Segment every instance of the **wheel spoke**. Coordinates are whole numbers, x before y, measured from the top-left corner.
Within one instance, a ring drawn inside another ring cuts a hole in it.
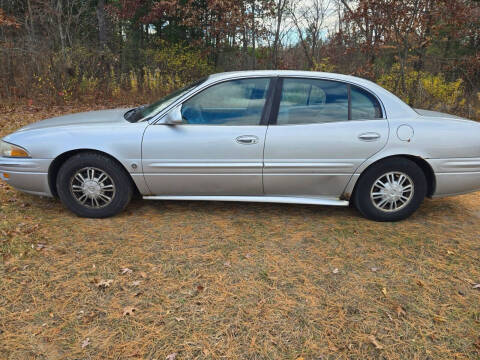
[[[104,200],[104,201],[109,202],[113,199],[112,198],[104,194],[99,194],[99,197]]]
[[[375,192],[371,194],[373,195],[371,196],[375,199],[382,198],[386,195],[382,192]]]
[[[387,204],[387,199],[384,199],[379,203],[376,205],[380,208],[383,208],[384,205]]]
[[[88,198],[86,194],[82,194],[78,199],[78,201],[82,204],[84,204],[86,202],[87,198]]]
[[[384,183],[379,179],[375,184],[375,186],[380,187],[378,188],[384,189],[386,188],[386,184]]]
[[[108,175],[104,173],[101,173],[99,177],[97,178],[97,182],[99,183],[103,183],[108,177]]]
[[[81,173],[77,173],[75,176],[75,179],[78,179],[76,180],[83,184],[85,182],[85,178],[83,177]]]

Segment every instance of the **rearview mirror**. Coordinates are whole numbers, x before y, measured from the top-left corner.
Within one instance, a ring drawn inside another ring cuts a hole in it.
[[[183,124],[183,119],[181,111],[181,106],[178,106],[173,109],[166,115],[164,123],[166,124],[173,125]]]

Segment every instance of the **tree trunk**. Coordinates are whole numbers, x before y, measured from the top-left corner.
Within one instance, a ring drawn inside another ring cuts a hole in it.
[[[255,19],[256,7],[255,0],[253,0],[252,3],[252,48],[253,52],[252,61],[252,69],[255,70],[256,68],[256,30]]]
[[[107,47],[108,43],[108,28],[105,10],[105,0],[98,0],[97,6],[96,9],[96,13],[98,25],[98,36],[100,47],[103,48]]]
[[[275,36],[273,46],[273,54],[272,58],[273,68],[276,69],[278,68],[278,53],[279,41],[281,25],[283,16],[284,6],[284,5],[287,0],[280,0],[278,1],[277,10],[277,21],[276,25]]]

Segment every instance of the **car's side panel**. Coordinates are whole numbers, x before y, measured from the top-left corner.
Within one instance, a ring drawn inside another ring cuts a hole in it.
[[[397,119],[389,120],[390,128],[390,134],[388,143],[386,147],[363,163],[356,170],[344,191],[344,197],[348,198],[353,192],[356,182],[361,175],[370,165],[385,158],[395,156],[412,156],[426,161],[432,169],[435,175],[435,190],[434,197],[446,196],[470,192],[480,189],[480,124],[471,121],[423,117],[412,119]],[[412,129],[410,137],[401,139],[400,132],[405,125]]]
[[[6,137],[5,140],[26,148],[32,156],[32,159],[17,159],[22,164],[16,167],[17,179],[24,174],[27,178],[29,173],[33,172],[37,174],[41,173],[47,183],[50,163],[59,156],[70,151],[87,150],[92,150],[106,153],[120,162],[131,175],[140,192],[145,195],[149,194],[141,169],[141,142],[144,131],[149,123],[129,123],[124,120],[120,120],[100,126],[78,125],[47,127],[17,132]],[[31,169],[31,163],[42,164],[42,168]],[[13,170],[10,165],[7,170]],[[44,195],[51,195],[46,191]]]
[[[148,126],[143,141],[143,168],[145,179],[153,195],[259,195],[263,194],[262,181],[262,160],[266,126],[237,126],[171,125],[160,124]],[[251,144],[243,144],[238,139],[244,136],[255,137],[256,141]]]
[[[269,126],[267,133],[264,156],[264,187],[266,195],[278,195],[282,194],[310,196],[340,196],[355,170],[367,159],[383,148],[387,141],[388,135],[388,122],[384,120],[367,120],[365,121],[349,121],[318,124],[296,125],[275,125]],[[376,133],[380,135],[378,139],[371,141],[361,141],[358,136],[367,133]]]

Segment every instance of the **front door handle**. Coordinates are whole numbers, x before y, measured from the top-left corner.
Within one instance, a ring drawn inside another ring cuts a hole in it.
[[[368,133],[363,133],[359,135],[358,136],[359,139],[363,141],[373,141],[377,140],[381,137],[379,133],[373,132],[366,132]]]
[[[251,135],[244,135],[236,138],[236,142],[240,144],[247,145],[257,144],[259,139],[258,138],[257,136]]]

